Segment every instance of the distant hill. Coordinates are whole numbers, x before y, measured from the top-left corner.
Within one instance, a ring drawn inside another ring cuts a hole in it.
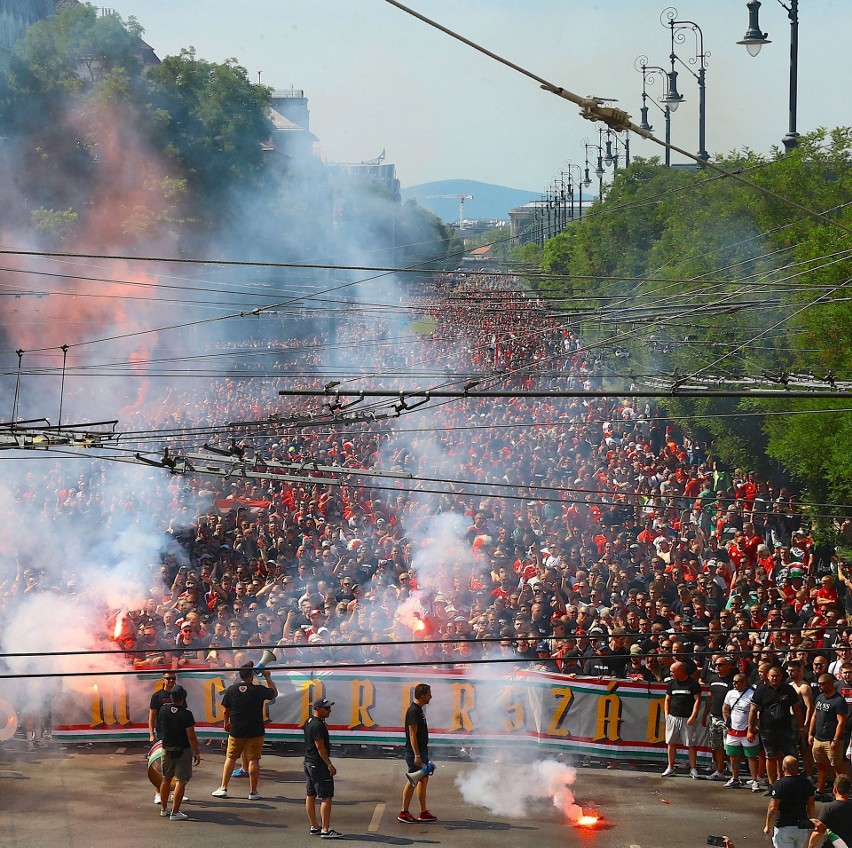
[[[508,220],[509,210],[540,198],[539,193],[471,180],[456,179],[432,182],[401,189],[403,202],[412,198],[447,223],[457,222],[459,215],[459,203],[458,196],[463,194],[472,195],[474,199],[466,200],[464,213],[467,220],[486,219]],[[428,198],[429,195],[453,195],[448,199]]]

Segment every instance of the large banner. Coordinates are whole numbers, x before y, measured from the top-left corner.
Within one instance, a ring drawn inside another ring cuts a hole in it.
[[[274,669],[273,676],[280,696],[268,707],[267,740],[298,740],[314,699],[325,697],[336,703],[328,722],[334,743],[389,745],[402,744],[404,716],[417,682],[428,682],[434,695],[427,711],[432,746],[535,745],[547,750],[597,756],[660,760],[665,757],[663,703],[666,686],[615,680],[579,679],[529,671],[499,677],[478,675],[474,669],[418,671],[417,676],[379,669],[342,670],[320,669],[310,673]],[[161,674],[100,678],[93,684],[78,679],[53,702],[53,737],[64,741],[146,740],[150,695],[161,686]],[[180,671],[179,681],[188,691],[188,705],[196,718],[198,735],[202,738],[223,737],[221,694],[236,678],[209,672]],[[706,750],[706,734],[700,744]]]

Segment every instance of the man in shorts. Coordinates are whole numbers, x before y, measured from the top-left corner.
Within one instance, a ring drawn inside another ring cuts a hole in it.
[[[227,787],[237,761],[245,750],[248,758],[249,790],[248,799],[253,801],[262,799],[257,790],[259,778],[259,762],[263,745],[265,729],[263,711],[265,702],[273,700],[279,694],[269,671],[265,667],[262,672],[267,685],[254,684],[255,674],[253,662],[249,661],[239,668],[240,679],[226,690],[221,701],[224,711],[224,729],[229,735],[228,745],[221,783],[220,787],[211,793],[214,797],[228,798]]]
[[[725,788],[740,788],[743,784],[740,777],[741,757],[746,757],[751,778],[749,785],[753,793],[761,790],[757,779],[760,748],[759,741],[748,725],[751,701],[754,691],[745,674],[738,672],[733,678],[734,688],[726,694],[722,709],[723,719],[727,728],[725,740],[725,750],[731,762],[732,778],[725,784]]]
[[[832,802],[834,796],[825,792],[830,768],[834,769],[834,776],[843,773],[844,759],[844,752],[842,748],[842,739],[847,721],[848,706],[844,698],[836,689],[834,676],[828,673],[823,673],[818,680],[821,691],[815,702],[813,714],[809,728],[809,741],[817,768],[818,781],[815,799],[822,802]]]
[[[200,764],[200,748],[194,728],[195,722],[193,715],[186,707],[186,690],[176,684],[171,690],[170,702],[162,705],[158,718],[158,724],[162,729],[163,754],[162,765],[162,779],[160,788],[161,806],[160,815],[174,821],[182,821],[189,817],[179,810],[184,797],[186,783],[191,779],[193,765]],[[173,777],[175,782],[172,810],[167,809]]]
[[[697,744],[698,716],[701,699],[701,687],[697,680],[689,676],[686,665],[679,661],[672,664],[670,671],[671,675],[667,685],[667,692],[664,702],[664,711],[666,726],[665,734],[668,764],[661,776],[666,777],[674,776],[676,769],[675,764],[678,745],[686,746],[688,752],[690,775],[693,779],[700,779],[697,767]]]
[[[761,743],[766,754],[768,779],[771,785],[779,778],[783,758],[789,756],[795,760],[798,752],[799,729],[803,722],[802,708],[798,694],[794,688],[783,680],[783,672],[776,666],[769,669],[766,682],[757,686],[750,705],[749,730],[756,735],[759,724]]]
[[[417,771],[429,763],[428,746],[429,738],[428,727],[423,709],[432,699],[431,687],[423,682],[415,685],[413,702],[408,707],[405,718],[405,759],[408,772]],[[397,820],[404,823],[433,822],[438,819],[430,813],[426,806],[426,789],[429,779],[426,775],[417,784],[417,795],[421,812],[417,819],[408,810],[414,795],[414,787],[407,778],[402,799],[402,807]]]
[[[336,770],[330,759],[330,742],[326,721],[330,714],[334,703],[323,697],[313,702],[313,715],[304,726],[305,749],[304,768],[306,779],[306,810],[310,823],[309,835],[318,835],[322,838],[332,839],[343,838],[342,834],[330,827],[332,804],[334,793],[334,777]],[[320,822],[317,821],[316,808],[316,799],[320,798]]]

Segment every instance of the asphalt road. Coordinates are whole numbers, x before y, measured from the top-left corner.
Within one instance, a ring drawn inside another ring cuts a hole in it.
[[[404,764],[390,752],[374,757],[348,757],[333,751],[338,770],[332,826],[347,835],[347,842],[368,845],[443,845],[470,848],[518,848],[519,844],[542,846],[605,846],[609,848],[685,848],[705,845],[707,834],[728,834],[739,848],[770,844],[761,832],[767,799],[747,790],[724,790],[721,784],[684,778],[662,779],[655,771],[579,767],[574,790],[578,804],[603,816],[595,830],[571,826],[551,802],[536,803],[526,818],[510,818],[464,802],[454,782],[457,775],[468,777],[478,768],[498,769],[499,783],[510,798],[519,790],[511,783],[517,772],[511,763],[477,765],[456,759],[441,763],[429,786],[428,806],[440,819],[439,823],[409,825],[397,822]],[[110,846],[149,848],[157,844],[172,844],[187,848],[210,848],[233,844],[307,846],[317,847],[319,839],[308,835],[301,760],[294,752],[264,751],[259,801],[248,802],[246,779],[231,780],[231,799],[213,799],[209,793],[219,784],[223,754],[206,746],[188,792],[192,800],[183,807],[191,820],[179,823],[160,818],[146,774],[145,749],[140,745],[50,746],[29,753],[17,739],[0,749],[0,847],[5,848],[100,848]]]

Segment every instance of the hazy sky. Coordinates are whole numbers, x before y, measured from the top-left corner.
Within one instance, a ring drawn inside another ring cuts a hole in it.
[[[585,157],[582,139],[597,139],[597,127],[581,119],[575,106],[539,89],[535,83],[380,0],[110,0],[108,5],[125,17],[134,14],[146,29],[146,38],[161,57],[193,45],[201,58],[218,61],[235,56],[257,80],[276,88],[301,87],[309,99],[312,127],[325,158],[332,161],[360,161],[375,158],[384,148],[404,186],[440,179],[468,178],[536,191],[543,190],[569,159],[582,164]],[[408,5],[542,77],[576,93],[612,97],[639,122],[641,75],[633,68],[637,55],[646,54],[650,64],[668,65],[669,29],[659,22],[665,3],[646,0],[412,0]],[[765,152],[786,134],[790,30],[788,17],[778,0],[763,0],[760,25],[773,41],[754,59],[737,43],[748,24],[745,0],[683,0],[677,7],[679,20],[694,20],[704,31],[707,60],[707,147],[712,155],[742,146]],[[852,0],[802,0],[800,12],[799,131],[852,124],[848,82],[852,68]],[[686,100],[673,117],[672,142],[696,152],[698,86],[688,70],[679,66],[679,87]],[[632,152],[650,157],[662,149],[636,137]],[[686,61],[697,52],[690,32],[676,51]],[[662,138],[663,115],[651,106],[650,122]],[[657,98],[663,93],[660,80],[651,90]]]

